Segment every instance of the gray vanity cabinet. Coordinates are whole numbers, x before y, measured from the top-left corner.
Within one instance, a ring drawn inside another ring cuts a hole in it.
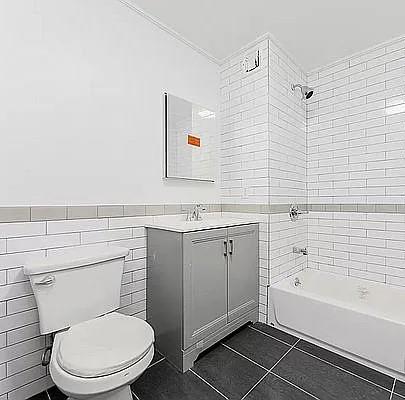
[[[228,259],[228,321],[232,321],[239,318],[242,315],[258,306],[258,230],[256,225],[248,225],[229,228],[228,231],[229,254]]]
[[[184,313],[183,317],[184,325],[184,348],[187,348],[202,339],[215,332],[226,325],[228,316],[227,307],[227,255],[225,249],[227,242],[227,229],[213,229],[205,231],[185,233],[183,237],[184,255],[183,268],[184,287]]]
[[[147,269],[147,319],[155,330],[156,346],[172,364],[182,371],[186,371],[191,368],[198,354],[247,322],[256,322],[258,318],[258,224],[248,224],[231,227],[188,232],[178,232],[148,227],[147,238],[148,264]]]

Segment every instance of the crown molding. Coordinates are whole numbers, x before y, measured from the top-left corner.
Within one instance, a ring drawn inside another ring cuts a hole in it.
[[[132,10],[153,24],[173,37],[208,59],[218,65],[220,65],[220,60],[215,57],[205,50],[193,43],[177,32],[160,21],[160,20],[148,13],[140,7],[132,0],[117,0],[118,2]]]
[[[332,67],[356,57],[359,57],[368,53],[369,52],[382,48],[400,41],[405,40],[405,35],[399,36],[351,54],[338,59],[330,63],[306,71],[296,59],[283,45],[280,41],[269,32],[262,35],[243,46],[236,51],[221,59],[215,57],[207,51],[190,41],[173,29],[166,25],[157,18],[153,16],[138,6],[134,0],[116,0],[130,9],[173,37],[216,64],[221,66],[233,58],[241,54],[250,48],[256,45],[264,40],[268,40],[275,43],[291,60],[295,64],[308,76]]]

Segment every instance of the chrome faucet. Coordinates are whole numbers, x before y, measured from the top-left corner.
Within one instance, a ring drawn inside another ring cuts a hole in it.
[[[205,209],[201,204],[197,204],[193,209],[188,211],[187,220],[188,221],[198,221],[202,220],[201,211],[206,211],[206,207]]]

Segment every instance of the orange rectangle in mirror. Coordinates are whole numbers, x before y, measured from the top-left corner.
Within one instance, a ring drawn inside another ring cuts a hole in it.
[[[189,134],[188,137],[188,144],[197,147],[201,147],[201,142],[200,138]]]

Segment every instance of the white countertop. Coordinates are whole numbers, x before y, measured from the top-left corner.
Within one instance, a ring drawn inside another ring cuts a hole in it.
[[[145,224],[145,228],[152,228],[173,231],[182,233],[203,230],[228,227],[233,226],[256,223],[260,222],[258,218],[253,216],[251,217],[223,217],[216,215],[202,214],[202,220],[198,221],[186,221],[186,216],[164,216],[154,217],[152,222]]]

